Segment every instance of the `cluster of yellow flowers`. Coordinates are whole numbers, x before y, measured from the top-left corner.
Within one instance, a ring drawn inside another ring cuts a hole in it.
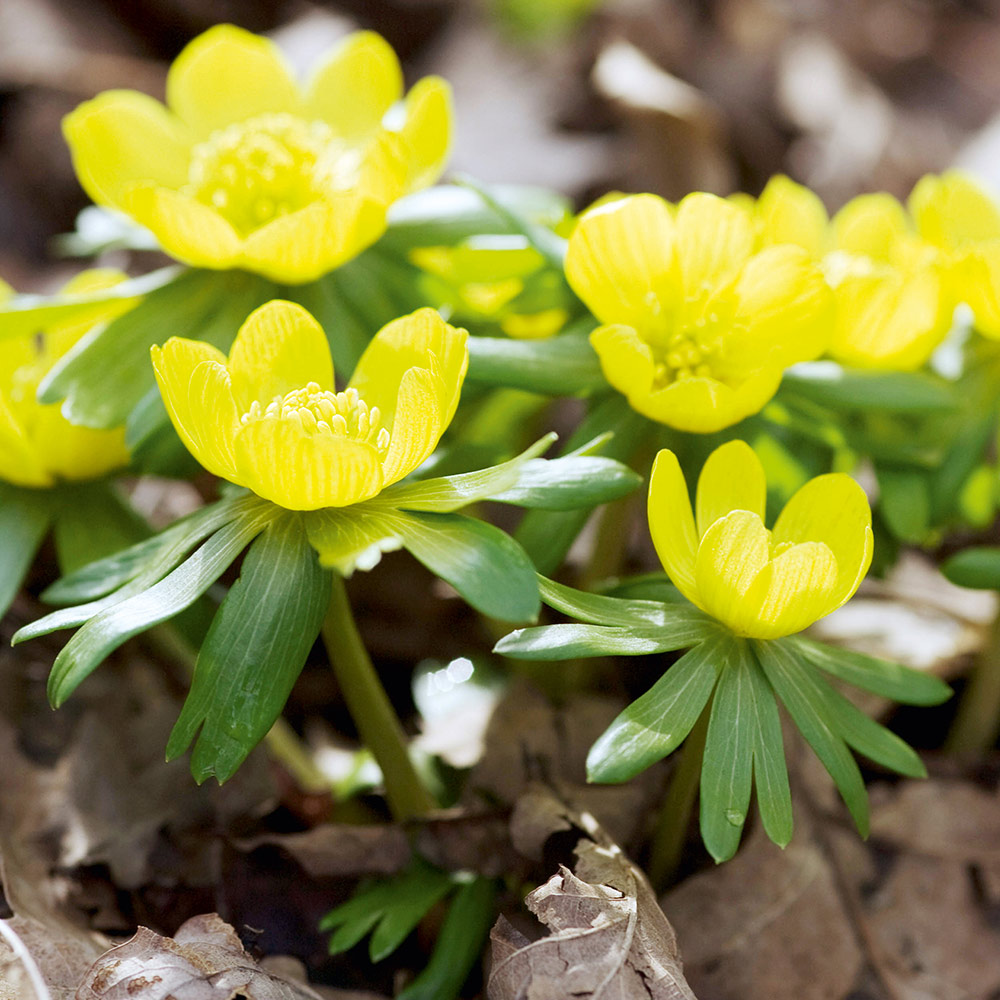
[[[686,432],[713,433],[759,411],[773,397],[788,366],[827,355],[851,367],[910,370],[922,366],[950,328],[956,303],[968,302],[984,335],[1000,338],[1000,209],[967,178],[951,174],[923,179],[906,208],[887,194],[863,195],[830,218],[815,194],[783,177],[775,178],[758,199],[692,193],[675,206],[651,194],[606,199],[581,215],[568,239],[564,276],[600,323],[590,339],[607,380],[641,415]],[[153,233],[166,253],[196,268],[249,270],[287,284],[312,281],[361,252],[383,234],[392,202],[438,178],[448,153],[451,128],[449,87],[436,77],[422,80],[404,98],[398,59],[381,37],[363,31],[346,39],[301,87],[271,42],[230,26],[219,26],[192,42],[170,68],[166,106],[138,93],[112,90],[84,104],[66,118],[65,132],[81,182],[96,203],[125,213]],[[292,511],[339,507],[367,500],[417,468],[433,451],[455,413],[468,361],[467,335],[427,308],[391,323],[374,337],[345,389],[337,390],[326,334],[303,308],[275,300],[249,316],[227,356],[205,342],[175,337],[153,350],[153,366],[170,418],[184,443],[206,469]],[[823,476],[802,487],[769,532],[764,525],[764,473],[749,447],[738,442],[718,448],[702,471],[694,515],[676,456],[662,451],[653,469],[649,493],[651,533],[665,569],[687,598],[741,635],[768,638],[796,632],[849,598],[872,560],[871,514],[862,490],[846,475]],[[98,476],[128,463],[122,432],[75,428],[33,398],[42,377],[85,331],[75,327],[0,342],[0,477],[20,486],[48,487],[59,479]],[[454,248],[428,248],[414,259],[442,279],[463,278],[463,308],[493,313],[517,295],[543,262],[533,248],[515,247],[503,273],[477,273],[479,263],[496,264],[495,255],[456,260]],[[504,317],[510,336],[552,335],[568,314],[558,305],[522,324],[516,315]],[[120,280],[101,272],[81,282]]]

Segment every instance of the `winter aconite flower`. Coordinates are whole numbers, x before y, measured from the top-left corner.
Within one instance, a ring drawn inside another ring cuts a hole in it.
[[[0,338],[0,480],[22,487],[51,487],[61,480],[85,480],[97,478],[130,462],[123,429],[99,430],[73,425],[63,417],[59,405],[43,405],[35,398],[39,385],[52,368],[98,320],[92,314],[86,321],[66,320],[53,322],[40,332]],[[123,281],[125,276],[119,272],[101,269],[83,272],[64,287],[62,293],[71,295],[101,290]],[[0,282],[0,301],[8,298],[12,292]],[[108,309],[109,317],[121,310],[112,305]]]
[[[774,394],[788,365],[818,357],[827,348],[832,324],[831,296],[820,271],[802,247],[787,245],[756,251],[753,221],[741,207],[709,194],[694,193],[674,207],[653,194],[627,197],[600,204],[583,214],[569,240],[565,269],[570,285],[603,325],[590,336],[606,378],[640,414],[682,430],[711,433],[759,411]]]
[[[928,175],[919,181],[910,196],[910,209],[921,236],[940,250],[944,256],[956,299],[967,303],[973,312],[977,329],[987,337],[1000,340],[1000,208],[990,195],[970,176],[960,171],[949,171],[940,176]]]
[[[108,91],[80,106],[65,119],[64,129],[79,179],[95,203],[123,211],[152,232],[167,253],[193,266],[218,269],[243,268],[289,284],[311,281],[359,253],[383,233],[388,205],[405,193],[433,182],[440,173],[449,145],[451,115],[448,85],[433,76],[419,81],[400,106],[402,74],[394,52],[380,36],[365,31],[351,35],[332,52],[301,89],[273,43],[230,25],[217,25],[191,42],[171,66],[167,81],[167,106],[134,91]]]
[[[943,272],[941,257],[935,246],[918,232],[912,219],[898,201],[886,193],[866,194],[853,199],[830,220],[820,199],[806,188],[782,176],[772,178],[752,210],[763,246],[792,243],[802,246],[820,263],[836,298],[836,322],[829,352],[836,359],[852,367],[909,371],[922,366],[950,329],[955,302]]]
[[[694,513],[678,460],[669,449],[659,452],[650,479],[648,517],[655,549],[672,581],[691,602],[729,627],[736,635],[770,640],[798,632],[842,605],[853,595],[871,564],[873,549],[870,506],[860,486],[847,475],[836,473],[814,477],[792,496],[770,531],[764,525],[766,486],[762,465],[750,447],[738,439],[721,446],[709,456],[699,478]]]
[[[174,337],[152,351],[154,369],[170,418],[188,449],[210,471],[290,510],[307,510],[346,506],[369,499],[410,473],[431,454],[455,412],[468,362],[467,332],[447,325],[432,309],[423,309],[389,323],[370,341],[345,391],[337,391],[327,337],[311,315],[295,303],[275,300],[257,309],[241,327],[228,357],[204,342]]]

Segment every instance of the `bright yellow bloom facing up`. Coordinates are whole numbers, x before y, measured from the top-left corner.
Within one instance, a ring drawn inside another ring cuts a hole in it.
[[[929,175],[919,181],[910,196],[910,208],[921,236],[940,249],[945,259],[956,299],[967,303],[973,312],[977,330],[989,338],[1000,339],[1000,207],[972,177],[959,171],[950,171],[940,176]]]
[[[70,424],[62,415],[59,404],[43,405],[36,400],[37,387],[48,372],[98,320],[91,316],[85,323],[66,321],[53,324],[40,333],[0,339],[0,480],[24,487],[51,487],[61,480],[85,480],[99,477],[130,462],[123,429],[96,430]],[[118,271],[97,269],[81,273],[61,290],[63,294],[78,294],[105,289],[125,280],[125,275]],[[0,281],[0,302],[10,297],[12,291]],[[121,310],[112,304],[109,317]]]
[[[943,271],[941,256],[935,246],[917,232],[913,219],[896,199],[885,193],[865,194],[847,203],[830,221],[823,203],[813,192],[783,176],[773,177],[752,209],[762,246],[792,243],[802,246],[820,263],[836,298],[836,324],[828,353],[837,360],[852,367],[888,370],[912,370],[922,366],[950,329],[955,301]]]
[[[818,268],[800,246],[779,246],[756,252],[753,224],[745,210],[713,195],[696,193],[684,198],[676,208],[654,195],[631,196],[600,204],[583,214],[569,240],[565,267],[569,284],[603,325],[590,336],[606,378],[638,412],[680,430],[714,432],[759,411],[777,390],[785,366],[818,357],[827,347],[832,324],[831,295]]]
[[[432,76],[419,81],[402,102],[402,72],[392,48],[378,35],[363,31],[345,38],[300,89],[277,48],[268,40],[229,25],[219,25],[192,41],[171,66],[167,81],[167,107],[137,91],[108,91],[80,106],[64,120],[64,130],[81,183],[96,203],[122,210],[154,234],[166,252],[191,266],[220,269],[243,268],[289,284],[311,281],[359,253],[385,231],[387,206],[407,192],[430,184],[439,176],[448,152],[451,126],[450,90],[444,81]]]
[[[206,469],[292,511],[342,507],[369,499],[419,466],[433,451],[455,412],[468,363],[467,332],[447,325],[434,310],[425,308],[387,324],[369,343],[345,391],[337,392],[327,337],[311,315],[298,305],[276,299],[255,310],[240,329],[228,357],[204,342],[174,337],[151,351],[155,373],[169,416],[186,446]]]
[[[764,525],[766,485],[761,463],[747,443],[732,441],[715,450],[706,461],[697,485],[696,508],[693,513],[684,477],[674,453],[665,449],[658,454],[651,476],[648,501],[649,527],[658,556],[674,584],[690,601],[741,636],[770,640],[798,632],[842,605],[854,594],[870,565],[873,549],[870,506],[860,486],[847,475],[836,473],[819,476],[806,483],[790,499],[770,532]]]

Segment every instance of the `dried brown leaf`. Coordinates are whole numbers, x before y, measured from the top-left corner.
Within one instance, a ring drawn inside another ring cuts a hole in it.
[[[304,984],[283,978],[262,969],[245,951],[234,929],[216,914],[206,914],[187,920],[172,938],[166,938],[142,926],[134,937],[101,956],[88,971],[76,994],[77,1000],[174,1000],[177,996],[188,1000],[231,1000],[238,996],[251,1000],[319,1000],[319,994]]]

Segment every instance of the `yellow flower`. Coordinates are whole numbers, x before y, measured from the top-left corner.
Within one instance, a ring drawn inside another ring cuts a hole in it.
[[[654,464],[649,486],[648,515],[653,544],[670,579],[691,602],[729,627],[737,635],[770,640],[797,632],[841,606],[853,595],[870,565],[873,549],[870,506],[861,487],[847,475],[834,473],[812,478],[791,497],[770,532],[763,523],[767,487],[761,463],[747,443],[736,440],[717,448],[707,459],[698,482],[695,513],[691,506],[683,473],[673,452],[661,450]]]
[[[927,175],[919,181],[910,196],[909,205],[921,236],[941,250],[946,260],[956,299],[967,303],[974,313],[977,330],[989,338],[1000,339],[1000,207],[970,176],[958,171],[949,171],[940,176]]]
[[[0,339],[0,479],[23,487],[51,487],[59,480],[84,480],[98,477],[129,462],[124,429],[96,430],[71,424],[62,416],[59,404],[41,405],[36,398],[38,386],[47,373],[100,318],[90,315],[87,320],[53,323],[40,333]],[[111,287],[126,279],[123,273],[109,269],[94,269],[80,274],[60,290],[66,294],[81,294]],[[9,288],[0,281],[0,303],[13,295]],[[117,304],[111,304],[107,319],[121,311]]]
[[[385,487],[405,477],[431,454],[455,412],[468,362],[467,332],[447,325],[434,310],[425,308],[389,323],[370,341],[345,391],[336,391],[328,340],[310,313],[294,303],[274,300],[257,309],[240,328],[228,358],[207,343],[175,337],[151,351],[155,373],[168,413],[184,444],[206,469],[283,507],[296,510],[342,507],[372,498]]]
[[[192,266],[217,269],[244,268],[285,283],[312,281],[360,252],[385,231],[387,206],[406,192],[428,185],[439,176],[448,151],[451,124],[450,91],[443,80],[430,76],[417,83],[399,108],[403,76],[393,50],[379,35],[362,31],[344,39],[301,89],[273,43],[230,25],[218,25],[192,41],[172,64],[167,78],[167,106],[134,91],[108,91],[76,108],[63,123],[79,180],[96,203],[121,210],[152,231],[166,252]]]
[[[955,304],[941,269],[940,256],[928,240],[921,238],[903,206],[888,194],[868,194],[853,199],[830,220],[821,201],[813,192],[781,175],[772,179],[751,211],[756,220],[759,242],[764,246],[792,243],[803,247],[820,263],[836,298],[836,322],[828,353],[845,364],[865,369],[914,370],[925,362],[950,329]]]
[[[569,240],[565,267],[568,282],[603,325],[590,336],[606,378],[642,415],[685,431],[714,432],[760,410],[776,391],[785,366],[818,357],[827,347],[832,322],[831,295],[818,268],[800,246],[776,246],[755,253],[752,220],[743,208],[709,194],[697,193],[684,198],[675,209],[655,195],[638,195],[610,201],[584,212]]]

